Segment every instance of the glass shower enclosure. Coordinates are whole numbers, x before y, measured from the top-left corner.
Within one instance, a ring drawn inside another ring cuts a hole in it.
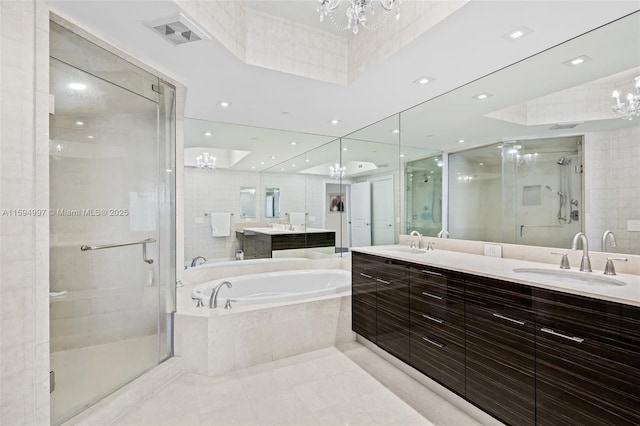
[[[53,425],[62,423],[172,355],[172,317],[175,305],[175,89],[167,83],[57,24],[52,22],[50,44],[50,88],[54,107],[50,116],[50,358],[56,386],[51,395],[51,417]]]

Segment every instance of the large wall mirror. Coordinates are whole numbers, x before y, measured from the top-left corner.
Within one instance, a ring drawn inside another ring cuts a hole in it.
[[[569,248],[574,232],[584,231],[590,239],[590,250],[602,250],[601,237],[606,230],[614,231],[617,247],[604,247],[608,251],[640,255],[640,186],[636,177],[640,156],[640,116],[630,120],[617,117],[611,108],[618,102],[611,96],[614,90],[621,92],[620,101],[628,104],[627,93],[636,93],[635,80],[640,74],[640,11],[632,14],[401,113],[401,144],[445,151],[444,167],[448,184],[448,212],[443,219],[452,238],[468,239]],[[414,220],[419,228],[439,218],[431,213],[438,196],[427,181],[426,162],[411,164],[413,187],[421,187],[420,191],[408,191],[412,211],[406,214],[407,225]]]

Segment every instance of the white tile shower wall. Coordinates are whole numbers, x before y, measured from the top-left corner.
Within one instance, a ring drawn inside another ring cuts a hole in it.
[[[585,187],[590,189],[586,193],[586,232],[591,242],[590,246],[595,250],[601,250],[601,237],[606,229],[614,231],[618,248],[608,248],[610,252],[640,254],[640,232],[627,231],[627,221],[640,219],[640,194],[637,176],[638,166],[640,162],[640,126],[636,126],[612,131],[587,133],[585,137]]]
[[[355,336],[351,329],[351,296],[331,296],[330,298],[242,312],[224,312],[209,316],[209,309],[196,315],[180,313],[176,314],[176,332],[179,336],[180,345],[176,345],[176,355],[184,358],[186,371],[206,375],[218,375],[235,370],[353,341]]]
[[[232,224],[245,221],[240,216],[240,187],[256,187],[256,219],[249,219],[253,222],[288,222],[286,213],[295,212],[305,212],[309,214],[306,218],[316,218],[306,224],[310,227],[321,227],[324,202],[310,205],[304,200],[323,200],[324,177],[273,173],[237,172],[220,169],[205,171],[190,167],[184,167],[184,205],[185,213],[184,232],[185,248],[184,256],[187,261],[201,254],[208,259],[230,260],[235,258],[235,250],[240,246],[234,232],[230,237],[212,237],[210,223],[204,213],[221,212],[233,212]],[[265,204],[264,198],[265,188],[278,187],[281,193],[280,218],[264,218]]]
[[[0,216],[0,360],[0,425],[49,424],[49,391],[48,248],[49,244],[48,215],[36,217],[32,215],[20,216],[11,214]],[[0,209],[48,209],[48,166],[48,11],[43,2],[29,1],[1,1],[0,6],[0,199]]]

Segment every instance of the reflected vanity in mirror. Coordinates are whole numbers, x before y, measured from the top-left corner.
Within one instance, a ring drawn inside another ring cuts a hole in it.
[[[247,219],[256,218],[256,189],[253,187],[240,187],[240,218]]]
[[[265,188],[265,218],[280,218],[280,188]]]

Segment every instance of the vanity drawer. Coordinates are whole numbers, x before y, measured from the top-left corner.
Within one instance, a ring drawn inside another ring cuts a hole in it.
[[[387,281],[380,279],[376,279],[377,283],[377,298],[378,308],[382,308],[403,316],[408,317],[409,311],[409,303],[408,282],[403,280]]]
[[[432,335],[440,340],[454,343],[461,347],[465,347],[464,315],[458,318],[452,319],[451,316],[446,320],[433,314],[422,314],[411,311],[411,330],[417,333],[427,335]]]
[[[410,362],[413,367],[447,387],[462,395],[465,393],[465,356],[464,347],[430,333],[417,329],[411,329],[411,345]]]
[[[533,288],[528,286],[481,277],[469,275],[465,283],[465,301],[467,306],[471,305],[485,309],[502,315],[531,323],[535,321],[532,304],[532,296]]]
[[[434,299],[445,298],[450,295],[457,295],[462,298],[464,294],[464,281],[456,275],[455,277],[447,275],[442,271],[431,268],[424,267],[420,268],[413,266],[410,270],[411,294],[419,297],[432,298]]]
[[[410,306],[412,310],[425,311],[435,309],[441,312],[444,310],[463,315],[464,313],[464,294],[461,289],[450,287],[445,291],[438,289],[428,289],[421,285],[415,285],[412,283],[410,287]]]

